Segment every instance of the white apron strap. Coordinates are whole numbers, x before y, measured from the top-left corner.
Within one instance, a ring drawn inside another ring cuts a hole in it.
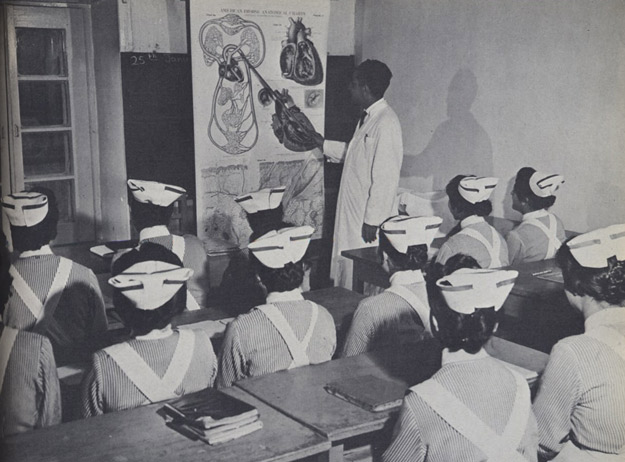
[[[431,379],[411,388],[411,390],[419,395],[431,409],[463,436],[485,453],[488,460],[497,461],[527,462],[525,458],[513,448],[509,447],[506,440],[496,433],[480,419],[460,400],[435,380]]]
[[[298,340],[290,325],[284,316],[276,306],[271,304],[262,305],[258,307],[273,325],[282,337],[286,344],[293,359],[289,369],[309,364],[310,362],[306,352],[307,347],[311,337],[315,326],[318,314],[318,308],[316,304],[312,303],[312,308],[311,321],[305,336],[302,342]]]
[[[430,310],[429,305],[427,305],[411,290],[404,286],[397,285],[389,287],[386,291],[396,294],[406,301],[413,309],[417,313],[423,324],[426,332],[431,333],[430,318]]]
[[[184,267],[184,257],[186,246],[185,242],[184,237],[176,235],[172,235],[172,252],[178,256]],[[195,311],[201,308],[189,290],[187,290],[187,296],[186,309],[189,311]]]
[[[134,349],[126,342],[109,347],[104,350],[117,364],[129,379],[150,402],[159,402],[176,396],[175,391],[183,380],[190,363],[193,351],[194,337],[193,332],[181,330],[177,346],[164,377],[160,378]],[[187,334],[181,332],[188,332],[190,336],[190,341]]]
[[[625,337],[617,331],[617,330],[607,326],[599,326],[585,333],[588,336],[602,343],[614,351],[619,357],[625,361]]]
[[[17,336],[19,331],[5,326],[2,332],[0,339],[0,394],[2,391],[3,385],[10,356]]]
[[[43,319],[47,319],[51,320],[58,305],[58,303],[67,285],[71,271],[74,263],[70,260],[65,258],[61,258],[54,279],[46,297],[45,306],[41,320]]]
[[[36,319],[35,325],[39,324],[44,318],[52,319],[59,301],[67,284],[73,265],[70,259],[61,258],[52,283],[50,288],[42,303],[37,296],[19,273],[14,266],[10,266],[10,273],[13,278],[13,287],[15,291],[23,301]]]
[[[37,321],[39,320],[43,313],[43,304],[29,286],[18,271],[16,270],[14,266],[11,266],[9,271],[13,279],[12,286],[16,294],[20,297]]]
[[[517,448],[520,444],[526,430],[531,408],[531,401],[530,390],[526,379],[514,370],[509,369],[515,379],[516,385],[516,391],[515,398],[509,419],[502,434],[502,438],[506,441],[505,446],[512,448]]]
[[[548,214],[547,216],[549,220],[549,225],[547,226],[537,219],[530,219],[523,222],[539,229],[544,233],[548,240],[547,251],[545,258],[548,259],[553,258],[561,245],[561,243],[557,237],[557,223],[555,218],[552,214]]]
[[[171,251],[178,256],[182,263],[184,261],[185,247],[185,241],[183,237],[181,236],[176,235],[172,235],[172,247]]]
[[[473,238],[485,246],[490,257],[491,261],[489,267],[492,268],[497,268],[502,266],[500,258],[501,242],[498,234],[492,226],[491,228],[493,243],[489,242],[480,232],[472,228],[468,227],[461,230],[461,233]]]

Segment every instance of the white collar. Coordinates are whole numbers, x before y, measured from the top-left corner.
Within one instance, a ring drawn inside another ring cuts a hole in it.
[[[266,302],[269,303],[282,302],[297,301],[304,300],[301,289],[297,288],[290,291],[282,292],[272,292],[267,295]]]
[[[170,323],[165,328],[161,329],[155,329],[144,335],[134,337],[137,340],[154,340],[166,338],[172,335],[174,331],[173,330]]]
[[[476,224],[485,222],[485,218],[477,215],[472,215],[470,216],[465,218],[460,222],[460,226],[463,230],[465,228]]]
[[[405,271],[400,271],[396,272],[390,276],[390,281],[391,287],[396,286],[403,286],[418,283],[424,282],[423,274],[421,270],[409,270]]]
[[[442,352],[442,365],[449,364],[457,362],[477,360],[486,358],[490,356],[484,348],[480,349],[477,353],[473,354],[468,353],[463,350],[458,350],[454,352],[450,352],[448,348],[444,348]]]
[[[544,209],[539,209],[522,215],[522,221],[526,221],[535,219],[542,218],[549,215],[548,211]]]
[[[616,324],[625,324],[625,307],[616,307],[614,308],[604,308],[588,317],[585,321],[585,330],[586,332],[601,326],[608,326]]]
[[[380,98],[380,99],[373,103],[367,108],[366,107],[365,111],[367,114],[367,118],[378,112],[384,108],[387,104],[387,103],[384,98]]]
[[[50,255],[54,255],[49,245],[45,245],[39,249],[35,250],[26,251],[22,252],[19,256],[19,258],[27,258],[37,256]]]
[[[139,240],[142,241],[152,238],[164,236],[168,236],[171,234],[166,226],[161,225],[154,226],[142,229],[139,234]]]

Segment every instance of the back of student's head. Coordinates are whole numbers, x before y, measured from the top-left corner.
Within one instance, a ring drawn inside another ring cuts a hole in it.
[[[369,89],[373,96],[379,99],[383,97],[385,92],[389,86],[392,74],[387,65],[377,60],[368,59],[363,62],[356,68],[355,73],[356,79],[362,84],[366,85]]]
[[[517,173],[513,187],[513,191],[521,202],[525,203],[533,210],[547,209],[555,203],[556,197],[552,195],[545,197],[539,197],[531,190],[530,183],[530,179],[536,170],[530,167],[522,167]]]
[[[29,192],[36,192],[46,196],[48,203],[48,212],[42,221],[33,226],[10,226],[13,248],[19,252],[37,250],[53,241],[57,235],[57,227],[59,219],[59,212],[55,195],[52,190],[40,186],[36,186],[29,189]]]
[[[173,214],[174,204],[165,207],[149,203],[138,202],[129,191],[129,200],[131,220],[134,227],[139,231],[146,228],[159,225],[166,226],[169,224],[172,214]]]
[[[443,346],[453,352],[461,350],[471,354],[477,353],[493,334],[499,318],[498,313],[494,308],[477,309],[471,314],[458,313],[449,307],[436,284],[430,281],[438,280],[463,268],[480,269],[479,265],[474,258],[463,254],[456,254],[443,265],[435,264],[428,275],[431,312],[433,332]]]
[[[293,263],[287,263],[283,268],[271,268],[264,265],[250,252],[250,262],[261,282],[265,287],[268,293],[275,292],[287,292],[298,288],[302,285],[305,271],[303,260]]]
[[[113,300],[115,308],[125,325],[132,330],[135,335],[143,335],[155,329],[163,329],[170,323],[173,317],[183,311],[186,305],[186,284],[183,284],[174,296],[158,308],[149,310],[140,309],[118,289],[114,289]],[[158,244],[148,242],[143,244],[137,249],[133,249],[123,254],[113,263],[112,276],[116,276],[138,263],[149,261],[158,261],[182,267],[182,262],[173,252]]]
[[[387,254],[395,269],[399,271],[421,270],[426,266],[428,259],[428,248],[426,244],[409,246],[406,253],[402,253],[395,249],[384,232],[379,232],[379,251]],[[385,221],[388,221],[394,217],[391,217]]]
[[[612,306],[625,307],[625,261],[619,261],[613,256],[606,261],[606,266],[602,268],[595,268],[582,266],[573,255],[569,246],[572,237],[560,247],[556,255],[556,261],[563,273],[565,289],[574,295],[589,296],[599,302],[606,302]]]
[[[292,224],[283,221],[283,207],[281,203],[279,206],[273,209],[264,210],[253,213],[248,213],[247,216],[248,223],[252,231],[249,240],[253,241],[273,230],[277,230],[293,226]]]
[[[4,234],[0,229],[0,316],[4,313],[4,309],[10,295],[10,289],[12,282],[12,277],[9,271],[11,263],[9,249],[8,251],[7,241]]]
[[[458,175],[450,180],[446,187],[446,191],[449,201],[449,205],[455,217],[461,219],[474,215],[481,216],[481,217],[488,216],[492,211],[492,205],[490,200],[484,200],[474,204],[465,199],[459,192],[459,187],[461,180],[473,175]]]

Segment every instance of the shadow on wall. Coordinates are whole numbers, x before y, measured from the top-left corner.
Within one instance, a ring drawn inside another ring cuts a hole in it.
[[[402,184],[423,184],[425,179],[432,178],[431,190],[443,190],[450,179],[457,174],[475,174],[479,176],[493,176],[493,160],[491,140],[486,132],[470,111],[477,94],[478,87],[476,77],[470,69],[460,69],[454,76],[448,89],[447,104],[447,111],[448,119],[442,122],[437,128],[428,144],[422,153],[404,157],[401,174],[405,179]]]
[[[592,197],[596,199],[588,209],[586,225],[586,229],[575,229],[575,231],[586,232],[586,231],[619,223],[625,223],[625,207],[622,202],[625,197],[625,191],[622,186],[611,183],[596,182],[591,191]],[[606,219],[606,210],[611,211],[608,218]],[[574,198],[574,191],[569,195]]]

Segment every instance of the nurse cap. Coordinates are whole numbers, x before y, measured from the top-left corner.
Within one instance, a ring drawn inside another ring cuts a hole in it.
[[[442,222],[441,218],[435,216],[419,217],[408,217],[400,215],[390,218],[381,225],[381,229],[393,247],[399,252],[405,254],[410,246],[420,245],[424,244],[430,246]]]
[[[615,257],[619,261],[625,260],[625,224],[617,224],[589,232],[575,237],[566,244],[570,250],[573,256],[581,266],[589,268],[605,268],[609,266],[608,261],[611,257]]]
[[[136,263],[117,275],[107,280],[110,285],[120,291],[126,297],[133,302],[136,307],[141,310],[154,310],[160,307],[173,298],[182,285],[193,275],[193,269],[185,268],[170,263],[159,261],[151,260]]]
[[[2,207],[11,225],[22,227],[32,227],[42,222],[47,215],[49,210],[48,201],[48,197],[44,194],[37,192],[20,191],[22,192],[7,195],[2,198]]]
[[[279,187],[271,188],[266,188],[239,196],[234,199],[248,214],[256,213],[260,211],[271,210],[277,208],[281,202],[286,189],[283,185]]]
[[[489,199],[498,182],[498,178],[488,177],[481,177],[469,176],[460,180],[458,190],[461,196],[470,203],[475,204]]]
[[[547,174],[540,172],[534,172],[529,180],[529,185],[532,192],[539,197],[547,197],[552,196],[565,181],[563,176],[558,174]]]
[[[141,203],[151,204],[163,207],[167,207],[174,203],[179,198],[186,193],[186,190],[180,187],[152,181],[129,179],[127,182],[129,188],[135,200]]]
[[[308,226],[302,226],[300,227],[291,227],[278,230],[273,230],[257,239],[248,245],[248,248],[263,265],[273,269],[282,268],[289,263],[295,263],[302,259],[308,247],[311,238],[315,228]]]
[[[461,269],[437,281],[437,285],[450,308],[455,311],[462,314],[473,314],[477,309],[494,308],[496,312],[501,308],[514,285],[519,272],[511,270],[465,269]]]

